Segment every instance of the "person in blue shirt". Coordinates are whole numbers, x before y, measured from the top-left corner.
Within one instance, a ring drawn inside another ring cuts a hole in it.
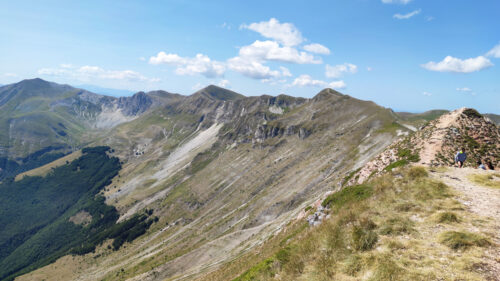
[[[466,153],[464,148],[460,148],[462,149],[456,154],[455,159],[455,163],[458,163],[460,169],[461,168],[462,168],[465,161],[467,157]]]
[[[486,170],[487,169],[486,166],[481,162],[483,161],[479,161],[477,162],[478,166],[478,169]]]

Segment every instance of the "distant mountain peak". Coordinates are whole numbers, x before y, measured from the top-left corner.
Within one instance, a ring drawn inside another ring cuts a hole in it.
[[[240,94],[230,90],[220,87],[214,85],[210,85],[194,93],[194,95],[202,95],[207,97],[211,99],[221,100],[225,101],[230,100],[235,100],[239,99],[244,98],[244,96]]]

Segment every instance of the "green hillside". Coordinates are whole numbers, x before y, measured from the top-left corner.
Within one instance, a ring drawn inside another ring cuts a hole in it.
[[[118,250],[124,242],[129,241],[144,233],[153,221],[147,219],[148,215],[142,215],[138,214],[127,221],[117,224],[118,214],[115,208],[104,203],[104,197],[99,193],[119,171],[120,165],[118,159],[107,155],[110,148],[106,147],[84,148],[83,155],[72,162],[56,168],[46,177],[26,177],[19,181],[10,180],[0,184],[0,224],[3,226],[0,231],[0,280],[12,280],[15,276],[25,273],[54,261],[58,258],[69,253],[80,254],[91,252],[106,239],[114,239],[113,248]]]

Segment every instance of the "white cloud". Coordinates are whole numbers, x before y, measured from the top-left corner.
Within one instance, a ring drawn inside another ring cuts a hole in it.
[[[288,68],[281,66],[280,65],[280,69],[283,77],[291,77],[292,75]]]
[[[328,83],[328,85],[330,88],[337,89],[343,89],[347,87],[345,86],[347,86],[345,82],[341,80],[337,81],[335,81]]]
[[[303,46],[304,50],[314,53],[326,55],[328,55],[330,54],[330,50],[325,46],[317,43],[312,43],[314,44],[310,44]]]
[[[327,64],[325,68],[326,69],[325,76],[329,78],[337,78],[341,77],[344,73],[349,73],[353,74],[357,72],[357,66],[353,64],[347,63],[346,63],[339,65],[331,66]]]
[[[18,77],[18,75],[14,73],[5,73],[2,75],[6,77],[13,78]]]
[[[406,14],[397,14],[393,15],[393,18],[401,20],[406,19],[410,19],[410,18],[419,14],[420,14],[421,10],[422,9],[417,9],[419,10],[416,10]]]
[[[224,63],[212,60],[207,56],[202,54],[198,54],[194,57],[182,57],[176,54],[167,53],[163,52],[159,52],[156,56],[151,56],[148,63],[156,65],[161,64],[166,64],[173,65],[177,67],[175,72],[180,75],[191,75],[200,74],[208,78],[212,78],[222,76],[225,71],[225,67]]]
[[[271,70],[268,66],[263,65],[263,64],[256,60],[243,57],[235,57],[228,60],[228,67],[232,70],[237,72],[245,76],[256,79],[265,79],[276,78],[281,77],[283,73],[279,71],[275,70]]]
[[[373,68],[368,66],[367,68],[366,66],[366,70],[370,72],[373,71]]]
[[[89,66],[75,67],[69,64],[63,64],[58,68],[43,68],[38,70],[38,74],[42,75],[53,76],[62,76],[75,79],[82,81],[89,81],[94,79],[115,80],[133,81],[152,82],[157,82],[161,80],[157,78],[149,78],[137,72],[130,70],[106,70],[100,67],[96,66]]]
[[[422,65],[421,66],[426,69],[432,71],[445,72],[468,73],[474,72],[493,66],[490,60],[483,56],[479,56],[475,58],[471,58],[463,60],[451,56],[447,56],[443,61],[439,62],[434,62],[432,61]]]
[[[218,84],[218,86],[222,87],[226,87],[230,85],[230,81],[225,79],[221,80]]]
[[[382,0],[382,3],[387,4],[403,4],[405,5],[411,2],[413,0]]]
[[[435,18],[432,16],[428,16],[424,19],[427,19],[425,20],[429,22],[434,20]]]
[[[425,91],[421,93],[423,94],[421,95],[428,96],[432,96],[432,93],[430,93]]]
[[[464,92],[472,92],[472,89],[465,87],[461,88],[456,88],[457,91]]]
[[[488,56],[496,58],[500,58],[500,43],[497,45],[486,54]]]
[[[277,61],[290,63],[305,64],[321,64],[323,60],[315,58],[313,55],[305,52],[300,52],[296,49],[292,47],[287,46],[281,47],[277,42],[268,40],[264,41],[257,40],[250,45],[241,47],[239,53],[241,57],[253,58],[260,61],[266,60],[273,61]]]
[[[280,23],[276,18],[272,18],[268,21],[264,21],[257,23],[252,23],[249,25],[241,25],[241,29],[242,28],[248,29],[259,33],[264,37],[273,39],[277,41],[286,46],[295,46],[303,42],[302,36],[299,30],[291,23]]]
[[[328,83],[324,81],[320,80],[316,80],[311,77],[310,75],[304,74],[298,77],[293,81],[292,86],[298,86],[302,87],[307,86],[317,86],[324,87],[326,86],[337,89],[341,89],[346,87],[346,85],[344,81],[335,81]]]
[[[187,60],[183,58],[176,54],[166,54],[164,51],[160,52],[155,56],[150,57],[149,62],[149,63],[154,65],[163,64],[173,64],[171,65],[185,64]]]

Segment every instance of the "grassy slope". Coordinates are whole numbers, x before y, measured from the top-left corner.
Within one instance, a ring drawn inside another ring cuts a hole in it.
[[[442,183],[429,179],[425,170],[417,167],[379,177],[363,188],[371,196],[358,196],[360,193],[349,191],[354,187],[349,187],[340,193],[330,197],[331,205],[331,217],[318,227],[304,227],[302,221],[296,222],[254,251],[224,266],[199,280],[356,280],[362,279],[373,280],[454,280],[458,277],[468,280],[483,280],[481,273],[481,258],[485,249],[490,246],[490,234],[478,232],[474,229],[488,229],[489,221],[478,218],[465,209],[463,205],[454,199],[454,195],[451,189]]]
[[[15,177],[15,181],[20,181],[23,177],[28,176],[38,176],[42,177],[47,175],[49,172],[58,167],[67,164],[67,161],[70,162],[80,157],[82,154],[81,150],[72,153],[40,167],[19,174]]]

